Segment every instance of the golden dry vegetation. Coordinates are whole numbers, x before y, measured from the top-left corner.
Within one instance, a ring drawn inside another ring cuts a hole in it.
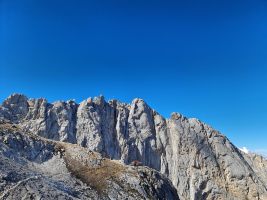
[[[68,169],[72,174],[83,182],[87,184],[94,189],[100,194],[103,194],[107,188],[108,184],[107,181],[112,180],[117,182],[120,175],[125,171],[125,167],[115,161],[110,160],[100,157],[93,152],[88,153],[86,156],[99,163],[91,166],[87,165],[81,160],[73,155],[72,147],[73,149],[74,145],[77,149],[77,146],[72,144],[67,144],[58,143],[55,147],[55,151],[59,152],[62,156],[65,161],[66,165]],[[88,159],[87,157],[83,159]]]

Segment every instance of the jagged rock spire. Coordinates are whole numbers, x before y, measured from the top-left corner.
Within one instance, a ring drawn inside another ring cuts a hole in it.
[[[128,164],[135,160],[141,161],[144,165],[155,169],[168,176],[176,188],[181,199],[264,199],[266,194],[267,180],[253,162],[243,156],[241,152],[223,135],[206,124],[195,118],[187,118],[178,113],[172,113],[171,118],[167,120],[151,108],[140,98],[134,99],[130,105],[118,101],[106,102],[103,96],[88,99],[78,104],[67,102],[49,104],[43,99],[29,100],[22,95],[14,95],[4,102],[0,109],[0,116],[7,117],[17,123],[26,131],[51,139],[75,143],[90,150],[96,151],[109,158],[116,159]]]

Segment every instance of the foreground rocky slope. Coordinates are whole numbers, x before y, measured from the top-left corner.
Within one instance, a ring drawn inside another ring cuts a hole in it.
[[[0,117],[7,119],[13,123],[17,123],[24,131],[33,133],[49,139],[77,144],[90,150],[98,152],[102,155],[128,164],[135,160],[139,160],[145,165],[159,171],[170,179],[177,190],[180,199],[267,199],[267,185],[266,172],[265,164],[259,164],[259,160],[241,152],[224,136],[209,126],[196,119],[189,119],[177,113],[173,113],[170,119],[165,119],[140,99],[134,99],[130,105],[113,100],[106,102],[102,96],[95,98],[90,98],[78,104],[73,101],[49,103],[44,99],[29,99],[22,95],[14,94],[4,101],[0,109]]]
[[[154,170],[144,167],[136,167],[126,166],[117,161],[114,161],[104,158],[98,153],[87,150],[77,145],[43,139],[43,138],[23,132],[16,125],[5,122],[0,122],[0,198],[3,199],[96,199],[178,199],[177,192],[168,179]]]

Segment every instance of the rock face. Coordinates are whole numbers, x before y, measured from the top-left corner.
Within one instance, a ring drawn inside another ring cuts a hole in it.
[[[44,99],[27,99],[24,95],[15,94],[6,99],[0,109],[0,117],[16,123],[24,130],[46,138],[64,142],[75,143],[89,150],[98,152],[103,156],[129,164],[133,161],[137,160],[167,176],[177,190],[180,199],[267,199],[266,161],[245,155],[241,152],[224,136],[206,124],[196,119],[185,117],[177,113],[173,113],[170,119],[166,119],[152,109],[141,99],[134,99],[130,105],[113,100],[106,102],[102,96],[88,99],[78,104],[72,101],[49,103]]]
[[[49,140],[33,135],[24,132],[16,126],[5,122],[0,122],[0,199],[20,200],[21,199],[120,199],[179,199],[177,192],[169,180],[158,172],[147,167],[134,167],[123,165],[122,163],[105,158],[100,154],[81,147],[77,145]]]

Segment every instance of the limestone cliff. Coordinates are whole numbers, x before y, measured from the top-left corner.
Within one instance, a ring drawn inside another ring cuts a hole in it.
[[[94,200],[125,199],[131,200],[138,199],[179,199],[176,190],[168,179],[155,170],[142,166],[137,167],[124,165],[118,161],[112,160],[105,158],[100,154],[89,150],[74,144],[45,139],[27,132],[23,132],[20,127],[9,122],[1,120],[0,125],[0,199],[20,200],[23,199],[65,199],[90,199]]]
[[[98,152],[105,157],[128,164],[135,160],[141,161],[144,165],[155,169],[168,177],[177,190],[180,199],[263,199],[267,199],[267,184],[266,171],[266,161],[262,160],[262,165],[258,159],[245,155],[238,149],[223,135],[208,125],[194,118],[187,118],[177,113],[173,113],[170,119],[166,119],[152,109],[141,99],[134,99],[130,105],[114,100],[106,102],[104,97],[89,98],[79,104],[73,101],[49,103],[44,99],[29,99],[23,95],[15,94],[7,98],[0,108],[0,117],[8,120],[19,125],[23,131],[30,132],[49,139],[77,144],[89,150]]]

